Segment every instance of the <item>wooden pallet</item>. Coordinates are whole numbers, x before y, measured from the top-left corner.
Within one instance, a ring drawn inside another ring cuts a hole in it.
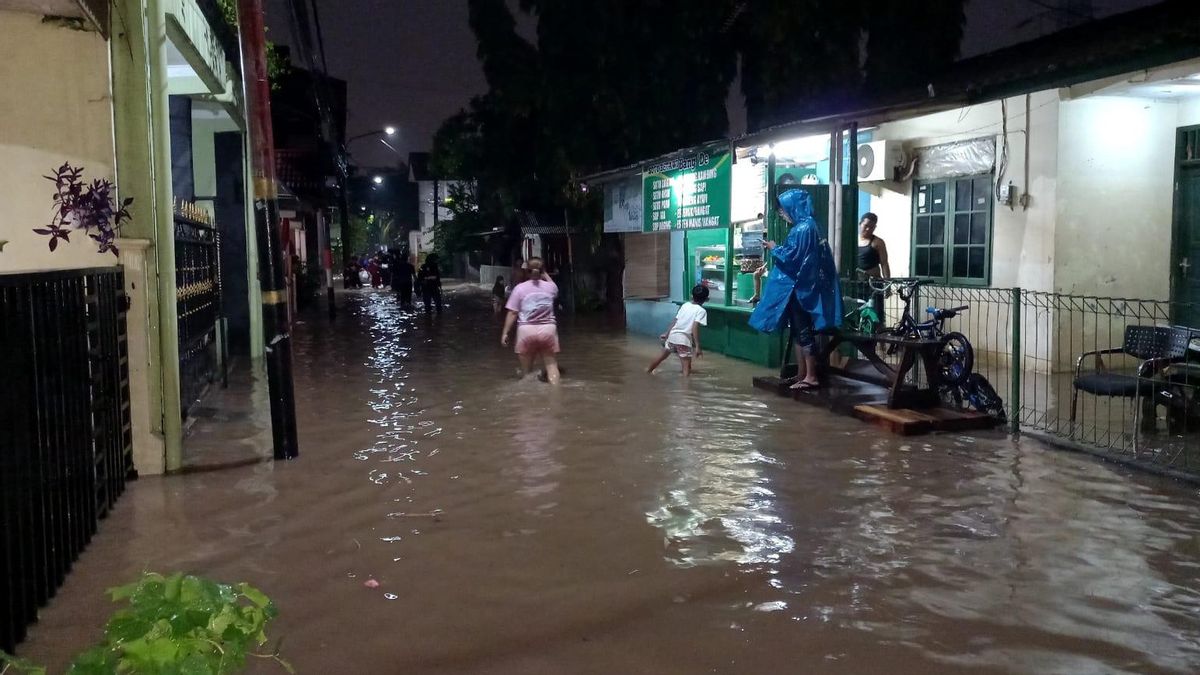
[[[855,417],[873,423],[899,435],[911,435],[927,433],[935,431],[963,431],[988,429],[997,425],[997,420],[989,415],[975,411],[963,411],[944,408],[933,408],[921,410],[903,409],[889,409],[884,405],[862,404],[854,407],[853,412]]]

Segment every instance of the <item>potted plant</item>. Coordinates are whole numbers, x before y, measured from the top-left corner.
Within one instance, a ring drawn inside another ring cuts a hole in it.
[[[51,221],[48,226],[32,229],[35,233],[50,237],[49,250],[56,251],[60,240],[69,242],[70,232],[81,230],[97,243],[99,253],[112,252],[115,256],[119,253],[115,240],[122,223],[130,217],[128,208],[133,202],[133,198],[127,198],[118,203],[115,199],[115,186],[108,179],[97,179],[87,183],[83,176],[84,169],[65,163],[45,179],[55,182],[54,206]]]

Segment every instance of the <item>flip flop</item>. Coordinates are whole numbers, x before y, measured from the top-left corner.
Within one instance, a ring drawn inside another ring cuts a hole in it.
[[[815,384],[802,381],[794,384],[790,387],[790,390],[795,391],[811,391],[820,389],[820,384]]]

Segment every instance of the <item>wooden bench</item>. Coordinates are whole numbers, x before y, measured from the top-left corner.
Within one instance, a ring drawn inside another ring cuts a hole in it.
[[[842,332],[825,336],[815,356],[823,371],[851,379],[879,385],[887,389],[887,407],[893,409],[903,408],[920,409],[940,406],[939,392],[940,374],[939,358],[943,345],[940,340],[906,338],[885,334],[866,334]],[[842,344],[852,344],[874,371],[873,373],[830,365],[830,358]],[[906,383],[905,378],[919,360],[925,373],[924,385],[918,386]],[[882,346],[895,346],[900,359],[895,368],[879,356],[878,349]],[[785,352],[781,378],[786,378],[795,371],[788,364],[791,347],[790,341]]]

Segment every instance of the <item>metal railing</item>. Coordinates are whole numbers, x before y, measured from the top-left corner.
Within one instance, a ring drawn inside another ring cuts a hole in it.
[[[36,619],[37,611],[58,590],[72,564],[122,491],[133,468],[123,278],[119,268],[0,275],[0,369],[6,381],[0,391],[0,647],[9,652],[24,637],[27,625]]]
[[[947,323],[946,330],[964,333],[974,346],[976,372],[983,374],[1003,398],[1011,431],[1030,432],[1056,444],[1147,467],[1200,478],[1200,326],[1195,326],[1195,365],[1186,357],[1139,377],[1144,396],[1099,396],[1076,389],[1076,367],[1095,370],[1095,355],[1081,362],[1083,353],[1121,349],[1127,326],[1178,326],[1189,317],[1200,316],[1200,307],[1165,301],[1062,294],[1014,289],[929,284],[921,286],[910,307],[916,319],[923,320],[926,307],[971,306]],[[1100,355],[1104,371],[1137,376],[1138,359],[1119,352]],[[868,299],[871,290],[864,280],[842,280],[844,297]],[[901,316],[902,302],[892,295],[884,301],[884,324],[893,326]]]
[[[225,344],[219,337],[221,309],[221,278],[219,238],[218,229],[176,213],[175,218],[176,279],[180,365],[181,417],[187,418],[190,410],[201,400],[207,387],[219,377],[224,381],[226,359],[217,349]]]

